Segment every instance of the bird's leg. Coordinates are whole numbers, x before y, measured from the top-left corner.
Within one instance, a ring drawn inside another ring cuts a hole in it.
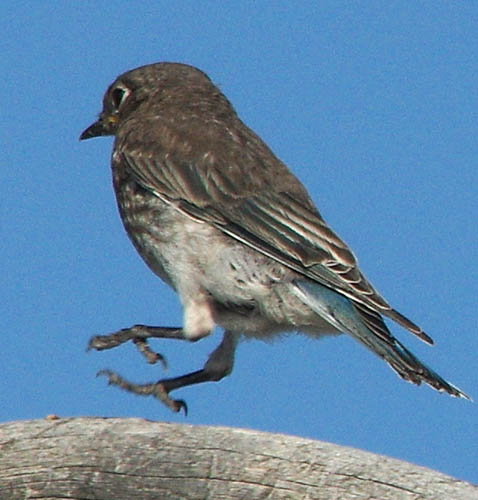
[[[88,350],[92,349],[99,350],[111,349],[131,340],[135,345],[139,351],[146,359],[148,363],[153,364],[160,361],[165,369],[167,366],[166,359],[162,355],[151,350],[147,342],[148,338],[176,339],[185,340],[192,340],[185,337],[181,328],[171,327],[157,327],[141,325],[135,325],[132,327],[123,329],[110,334],[94,336],[89,340],[88,346]]]
[[[135,384],[126,380],[119,375],[109,370],[103,370],[97,375],[107,375],[109,384],[115,385],[123,389],[138,395],[149,396],[154,396],[175,412],[184,409],[185,414],[187,414],[187,406],[184,400],[176,400],[169,397],[170,391],[186,386],[211,381],[218,381],[230,374],[233,368],[234,354],[237,343],[237,336],[230,332],[226,331],[220,344],[210,355],[203,369],[178,377],[162,379],[155,383],[143,384]]]

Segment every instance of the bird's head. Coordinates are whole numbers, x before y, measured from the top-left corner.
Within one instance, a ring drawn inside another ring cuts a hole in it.
[[[170,98],[175,94],[181,93],[181,89],[195,89],[217,90],[207,75],[201,71],[191,66],[178,63],[157,63],[140,67],[120,75],[108,88],[103,99],[103,108],[97,121],[84,130],[80,136],[80,140],[101,136],[115,135],[120,123],[126,119],[144,103],[153,99],[157,104],[163,99]]]
[[[132,72],[119,76],[108,88],[103,99],[103,108],[97,120],[81,133],[80,140],[88,139],[93,137],[115,135],[120,121],[130,114],[146,97],[142,83],[143,78],[141,72],[136,69],[137,73]]]

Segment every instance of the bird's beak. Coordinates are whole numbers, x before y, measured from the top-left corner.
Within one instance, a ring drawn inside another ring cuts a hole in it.
[[[104,126],[101,120],[98,120],[91,125],[82,132],[80,136],[80,140],[83,140],[103,135]]]
[[[89,139],[95,137],[102,136],[113,135],[119,118],[115,115],[109,116],[104,117],[102,113],[99,119],[83,131],[79,139],[82,140]]]

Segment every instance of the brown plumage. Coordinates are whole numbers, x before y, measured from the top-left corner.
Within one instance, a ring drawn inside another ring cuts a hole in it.
[[[352,251],[326,224],[301,183],[253,131],[243,124],[226,98],[203,72],[190,66],[172,63],[159,63],[135,69],[120,76],[107,90],[99,120],[83,132],[81,139],[104,135],[115,135],[112,163],[114,185],[121,216],[131,240],[150,268],[178,292],[184,307],[184,327],[175,331],[175,338],[195,339],[208,334],[216,323],[226,329],[224,340],[203,369],[191,375],[161,381],[148,388],[131,384],[109,372],[111,382],[138,393],[153,393],[176,411],[184,404],[169,398],[168,392],[183,385],[220,378],[231,371],[234,347],[241,334],[260,338],[288,330],[297,330],[313,335],[349,333],[387,361],[402,377],[418,384],[422,381],[456,396],[466,396],[422,364],[392,336],[381,317],[386,315],[428,343],[433,341],[419,327],[391,307],[362,274]],[[151,336],[171,337],[170,330],[142,327],[140,338]],[[111,347],[105,339],[97,337],[91,343],[96,348]],[[139,337],[137,329],[121,336],[121,341]]]

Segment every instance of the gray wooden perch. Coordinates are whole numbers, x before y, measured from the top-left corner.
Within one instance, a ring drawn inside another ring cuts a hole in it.
[[[50,419],[5,423],[0,425],[0,500],[48,499],[93,500],[156,500],[160,499],[181,500],[251,500],[374,499],[378,500],[401,499],[465,500],[478,498],[478,487],[434,471],[405,462],[347,447],[292,436],[239,429],[153,422],[139,419],[70,418]]]

